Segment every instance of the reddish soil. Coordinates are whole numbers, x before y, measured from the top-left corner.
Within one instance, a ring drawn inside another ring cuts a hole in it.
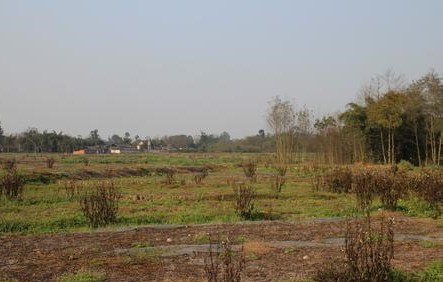
[[[204,258],[208,253],[198,251],[181,254],[163,253],[169,246],[196,245],[206,244],[206,234],[210,233],[213,238],[229,235],[233,240],[245,241],[243,246],[246,256],[246,268],[243,273],[243,281],[286,281],[308,277],[325,264],[336,261],[343,257],[342,245],[337,238],[343,237],[345,224],[343,220],[328,220],[314,219],[305,221],[293,222],[270,221],[232,224],[190,225],[186,226],[155,226],[128,228],[124,230],[99,230],[87,233],[53,234],[0,237],[0,279],[15,279],[19,281],[54,281],[63,274],[84,270],[106,273],[106,281],[206,281],[204,270]],[[419,270],[431,261],[443,258],[443,227],[441,221],[398,217],[394,227],[396,236],[394,266],[406,270]],[[288,241],[303,244],[288,247]]]

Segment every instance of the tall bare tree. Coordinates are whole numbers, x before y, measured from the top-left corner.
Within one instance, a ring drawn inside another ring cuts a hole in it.
[[[278,164],[286,165],[291,161],[293,156],[294,150],[295,139],[294,135],[295,125],[295,111],[294,107],[291,102],[287,100],[283,100],[277,96],[270,103],[270,107],[268,112],[267,121],[269,127],[274,134],[276,145],[276,156]]]

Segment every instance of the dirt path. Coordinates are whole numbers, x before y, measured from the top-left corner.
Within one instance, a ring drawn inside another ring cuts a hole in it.
[[[64,273],[73,273],[81,269],[91,271],[106,273],[106,281],[205,281],[204,270],[204,258],[207,254],[208,247],[207,234],[210,233],[213,238],[229,235],[237,245],[242,243],[247,259],[244,281],[288,281],[309,276],[327,262],[331,262],[343,256],[341,251],[345,225],[343,219],[315,219],[295,222],[268,221],[231,224],[191,225],[165,225],[130,228],[118,230],[101,230],[88,233],[54,234],[0,237],[0,278],[10,278],[22,281],[54,281]],[[396,267],[408,270],[418,270],[431,261],[443,258],[443,221],[398,217],[395,221],[395,257],[393,262]]]

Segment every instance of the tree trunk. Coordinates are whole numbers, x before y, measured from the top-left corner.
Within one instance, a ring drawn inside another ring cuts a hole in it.
[[[391,134],[392,138],[391,147],[392,152],[391,153],[391,163],[393,166],[396,162],[395,155],[395,130],[391,129]]]
[[[440,132],[439,141],[438,156],[437,161],[437,165],[440,165],[441,156],[442,144],[442,136],[443,132]]]
[[[384,143],[383,133],[383,129],[381,127],[380,132],[381,142],[382,152],[384,163],[386,164],[387,162]]]
[[[392,163],[391,148],[391,130],[392,129],[388,128],[388,163],[390,164]]]
[[[418,128],[417,122],[414,122],[414,128],[415,138],[416,146],[418,161],[419,166],[422,166],[421,161],[421,156],[419,143],[418,134],[418,130],[417,126]]]

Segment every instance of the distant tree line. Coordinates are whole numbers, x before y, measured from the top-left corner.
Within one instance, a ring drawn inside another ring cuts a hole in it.
[[[160,150],[214,152],[275,152],[279,162],[286,163],[300,160],[309,154],[321,161],[333,164],[361,162],[395,163],[404,160],[416,165],[442,165],[443,111],[443,88],[442,79],[436,72],[431,72],[407,85],[401,76],[389,70],[384,75],[375,76],[368,84],[363,87],[358,102],[349,103],[344,112],[315,119],[312,113],[306,106],[296,110],[292,103],[276,97],[270,103],[267,120],[271,133],[266,134],[261,128],[256,135],[238,139],[231,139],[229,133],[213,134],[202,132],[197,137],[183,134],[152,138],[141,138],[136,134],[133,139],[128,131],[122,136],[115,134],[105,140],[100,137],[97,129],[91,131],[87,137],[70,136],[61,132],[39,132],[35,127],[18,134],[5,134],[0,123],[0,152],[48,152],[69,153],[74,150],[91,147],[105,148],[107,146],[140,146],[144,149]]]
[[[70,153],[75,150],[87,148],[94,148],[104,150],[112,146],[139,146],[143,149],[195,152],[199,151],[206,152],[218,151],[227,152],[251,152],[272,151],[272,140],[271,136],[265,136],[264,130],[260,130],[257,136],[252,136],[237,140],[232,140],[228,132],[223,132],[220,134],[209,134],[202,132],[197,136],[193,137],[189,135],[175,135],[151,138],[140,138],[137,134],[132,138],[128,131],[122,136],[114,134],[106,140],[101,138],[97,129],[92,130],[87,137],[78,136],[74,137],[62,132],[50,131],[46,130],[42,132],[35,128],[30,128],[21,133],[13,134],[5,134],[0,124],[0,152],[54,153]]]

